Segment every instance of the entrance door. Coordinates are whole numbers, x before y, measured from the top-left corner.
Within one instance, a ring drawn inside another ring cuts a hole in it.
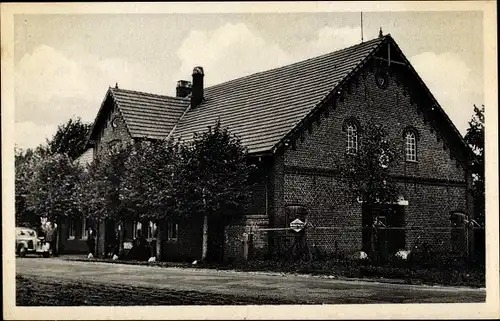
[[[105,252],[104,254],[106,257],[113,253],[116,249],[115,248],[118,244],[117,240],[116,239],[116,225],[114,220],[112,219],[107,219],[105,223]]]
[[[388,257],[393,255],[399,250],[405,248],[404,212],[404,207],[397,205],[382,204],[371,206],[363,206],[363,217],[362,221],[363,227],[363,251],[381,261],[385,261]]]
[[[214,262],[219,262],[223,260],[223,255],[224,233],[224,221],[220,219],[209,219],[208,224],[208,237],[207,260]]]

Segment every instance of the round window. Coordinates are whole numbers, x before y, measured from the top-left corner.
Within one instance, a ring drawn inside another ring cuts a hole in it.
[[[384,89],[387,88],[388,82],[387,74],[383,72],[380,72],[375,75],[375,79],[378,86],[379,87]]]

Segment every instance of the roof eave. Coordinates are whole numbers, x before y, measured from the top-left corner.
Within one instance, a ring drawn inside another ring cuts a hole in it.
[[[97,121],[102,113],[106,102],[111,91],[111,87],[108,87],[108,89],[101,104],[98,112],[93,122],[89,133],[87,137],[87,143],[86,141],[85,150],[94,146],[94,144],[93,140],[92,140]]]
[[[396,50],[401,56],[409,69],[416,77],[416,78],[429,96],[439,112],[441,113],[445,120],[452,129],[459,139],[460,142],[465,150],[467,154],[469,159],[473,156],[473,152],[465,141],[463,137],[458,130],[447,114],[441,106],[430,90],[406,57],[395,41],[390,37],[391,42]]]

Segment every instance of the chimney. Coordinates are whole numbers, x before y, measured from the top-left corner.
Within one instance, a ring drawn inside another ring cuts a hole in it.
[[[191,82],[184,80],[180,80],[177,82],[176,93],[176,97],[186,98],[191,92],[192,88]]]
[[[204,73],[203,68],[199,66],[198,66],[193,69],[192,78],[192,87],[191,104],[191,108],[195,108],[197,106],[203,101],[204,95],[204,87],[203,83]]]

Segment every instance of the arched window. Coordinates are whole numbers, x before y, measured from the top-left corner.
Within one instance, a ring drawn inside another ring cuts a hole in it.
[[[349,153],[353,154],[357,153],[358,147],[358,130],[356,125],[352,123],[351,123],[346,126],[347,137],[347,153]]]
[[[405,137],[405,149],[406,161],[417,161],[417,142],[416,135],[414,131],[407,131]]]

